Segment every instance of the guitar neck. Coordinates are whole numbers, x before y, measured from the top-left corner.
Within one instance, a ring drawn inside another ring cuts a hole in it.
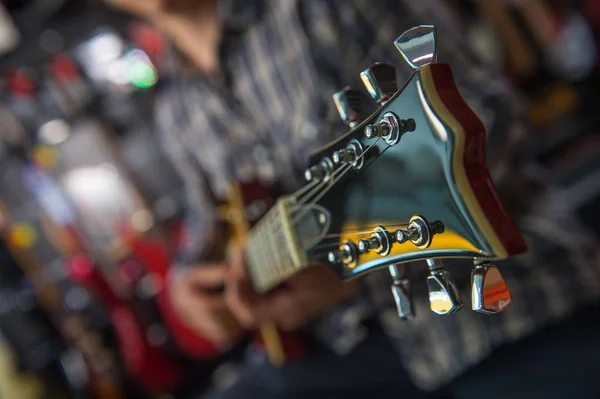
[[[278,201],[254,227],[250,232],[247,244],[248,266],[255,289],[259,292],[263,293],[268,291],[303,269],[307,267],[307,257],[300,247],[293,228],[294,222],[290,215],[291,202],[284,197]]]

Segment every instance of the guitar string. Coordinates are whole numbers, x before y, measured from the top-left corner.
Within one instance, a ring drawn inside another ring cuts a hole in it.
[[[303,205],[312,197],[316,194],[314,193],[317,192],[326,186],[332,184],[335,180],[338,174],[344,170],[345,166],[334,171],[329,178],[325,181],[320,181],[317,186],[304,195],[304,198],[300,200],[296,199],[296,203],[294,203],[294,212]]]
[[[300,196],[310,189],[311,189],[316,185],[317,185],[322,182],[315,180],[314,180],[300,189],[295,192],[290,196],[291,198],[292,204],[296,205],[297,202]]]
[[[375,228],[382,225],[375,226],[369,227],[366,226],[362,228],[370,230],[357,231],[358,229],[353,229],[343,230],[339,233],[326,235],[317,246],[307,249],[314,253],[317,251],[339,247],[342,244],[336,238],[344,237],[357,236],[362,236],[369,235],[373,232],[373,228]],[[408,224],[405,223],[401,224],[383,225],[386,229],[394,229],[408,226]],[[333,242],[325,242],[325,240],[336,240]],[[320,253],[330,252],[328,251]]]
[[[347,164],[332,173],[329,179],[321,182],[314,188],[309,191],[299,203],[295,204],[293,212],[297,212],[297,209],[304,205],[313,194],[313,192],[321,190],[323,185],[330,185],[323,190],[311,200],[310,204],[297,215],[293,218],[293,225],[295,226],[306,213],[311,209],[310,207],[323,197],[334,185],[335,181],[341,173],[340,179],[352,168],[352,164]],[[379,137],[357,157],[357,161],[364,157],[369,150],[378,143],[381,137]],[[279,233],[283,226],[277,226],[277,231],[272,232],[271,234]],[[302,188],[292,195],[297,195],[296,193],[308,190],[306,188]]]
[[[373,230],[368,230],[366,231],[347,234],[331,234],[325,237],[330,240],[341,237],[360,236],[370,236]],[[322,250],[322,249],[339,247],[342,243],[337,240],[333,242],[326,243],[322,241],[319,245],[309,249],[308,250],[312,252]],[[383,226],[389,228],[394,228],[398,227],[399,228],[403,226],[408,226],[405,224],[400,224],[396,225]]]
[[[347,229],[340,230],[340,233],[336,234],[329,234],[324,236],[324,238],[331,237],[338,237],[341,235],[345,235],[345,233],[355,234],[358,233],[371,233],[376,227],[381,226],[388,228],[399,227],[404,226],[408,226],[408,223],[401,223],[399,224],[391,224],[387,225],[381,224],[370,226],[366,226],[357,228]],[[365,230],[369,228],[371,230]]]
[[[293,220],[293,224],[296,225],[305,214],[312,208],[309,208],[322,198],[335,184],[330,184],[329,187],[326,188],[313,199],[311,201],[309,205],[299,214],[295,216]],[[340,178],[342,178],[353,166],[350,162],[343,167],[339,169],[333,173],[330,179],[333,183],[335,183],[334,177],[337,178],[336,174],[342,170]],[[380,136],[379,138],[363,151],[359,157],[357,157],[357,161],[364,157],[369,150],[378,143],[381,138]],[[329,180],[326,182],[329,183]]]
[[[324,186],[328,185],[333,186],[335,179],[340,172],[344,174],[348,171],[348,167],[352,164],[348,164],[343,167],[338,169],[333,172],[328,180],[319,182],[318,186],[313,189],[308,193],[304,197],[298,204],[298,200],[297,196],[301,194],[304,190],[305,192],[307,188],[303,188],[292,194],[292,197],[294,197],[296,208],[297,208],[304,204],[313,194],[313,192],[318,191]],[[382,138],[380,137],[357,157],[357,161],[364,157],[369,150]],[[318,199],[314,201],[315,203]]]
[[[330,178],[327,182],[329,186],[324,189],[312,198],[308,204],[303,206],[302,209],[297,209],[293,211],[300,212],[295,215],[292,221],[294,226],[310,211],[312,206],[322,198],[335,184],[335,180],[342,177],[352,168],[352,164],[348,164],[339,169],[338,169],[337,173],[332,174]],[[339,174],[341,176],[336,176]]]

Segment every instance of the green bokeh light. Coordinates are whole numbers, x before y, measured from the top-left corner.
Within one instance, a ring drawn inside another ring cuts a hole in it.
[[[150,65],[145,62],[140,60],[133,62],[129,70],[130,78],[131,83],[138,88],[142,89],[146,89],[151,87],[155,85],[157,81],[157,74],[154,68]]]

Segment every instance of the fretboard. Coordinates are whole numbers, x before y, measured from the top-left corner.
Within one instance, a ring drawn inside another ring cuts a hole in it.
[[[290,205],[286,199],[282,197],[255,226],[250,233],[247,245],[247,256],[248,266],[255,290],[262,293],[270,290],[307,266],[306,253],[299,247],[288,210]]]

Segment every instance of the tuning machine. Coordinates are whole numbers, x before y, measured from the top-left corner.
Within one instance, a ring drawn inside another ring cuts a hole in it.
[[[350,164],[356,169],[361,169],[364,164],[365,157],[363,145],[357,139],[353,139],[345,148],[334,152],[332,155],[333,164],[337,165]]]
[[[357,90],[346,86],[344,89],[332,95],[334,103],[342,121],[351,128],[357,125],[362,119],[364,115],[363,114],[364,103],[362,94]]]
[[[384,63],[377,63],[362,71],[360,74],[361,79],[369,94],[377,104],[382,105],[390,99],[398,90],[396,79],[396,68],[390,64]]]
[[[429,295],[430,308],[434,313],[442,315],[455,313],[463,307],[463,303],[460,297],[456,284],[448,271],[444,269],[444,265],[442,261],[438,259],[427,259],[427,264],[429,268],[430,272],[427,278],[427,284]]]
[[[358,241],[358,252],[362,254],[374,251],[378,254],[382,256],[386,256],[390,253],[392,246],[395,241],[394,234],[389,233],[385,227],[381,226],[377,226],[373,231],[370,237],[366,239],[362,239]]]
[[[471,275],[471,285],[472,307],[474,311],[482,313],[494,314],[504,311],[512,304],[514,300],[507,284],[502,275],[496,266],[487,261],[480,261],[476,259],[474,262],[475,266]]]
[[[401,36],[396,39],[394,43],[397,49],[410,67],[414,70],[431,63],[436,62],[437,54],[436,29],[431,25],[421,25],[405,31]]]
[[[407,132],[413,132],[416,128],[416,124],[413,118],[406,119],[402,119],[392,112],[386,112],[379,122],[366,125],[364,129],[364,134],[367,139],[374,139],[380,137],[384,139],[388,145],[392,145],[397,144],[400,140],[403,134]]]
[[[402,243],[410,241],[412,244],[421,249],[425,249],[430,246],[434,235],[441,234],[445,231],[445,225],[440,221],[429,222],[426,218],[420,215],[415,215],[410,219],[408,227],[405,229],[398,229],[395,233],[395,242]]]
[[[405,265],[392,265],[387,268],[392,278],[392,282],[391,289],[396,305],[399,317],[403,319],[409,319],[415,316],[414,304],[412,298],[412,294],[409,280],[405,276]]]
[[[334,170],[334,164],[332,160],[328,157],[324,157],[319,164],[311,166],[311,167],[305,170],[304,175],[305,179],[309,182],[322,181],[328,181],[330,178]]]
[[[330,251],[327,258],[331,264],[339,264],[341,263],[348,266],[355,263],[358,257],[358,251],[357,247],[355,243],[351,241],[347,241],[342,244],[338,250]]]

